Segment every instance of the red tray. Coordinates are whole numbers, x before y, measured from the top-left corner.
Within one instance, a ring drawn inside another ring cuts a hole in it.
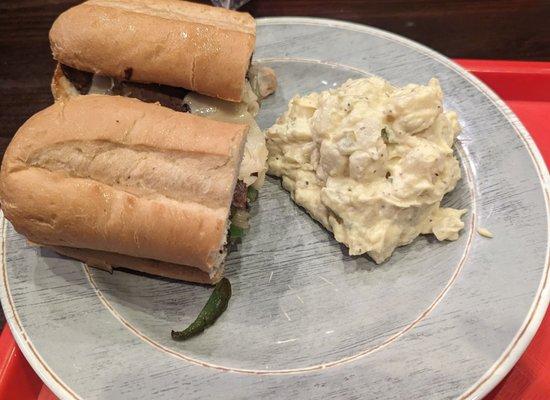
[[[550,116],[550,62],[522,62],[479,60],[454,60],[474,74],[494,90],[514,111],[526,127],[535,141],[548,165],[550,161],[550,125],[546,122]],[[550,315],[548,311],[536,335],[526,351],[511,371],[495,389],[484,400],[550,400]],[[0,400],[56,400],[56,398],[41,381],[27,362],[15,342],[8,327],[5,326],[0,337]]]

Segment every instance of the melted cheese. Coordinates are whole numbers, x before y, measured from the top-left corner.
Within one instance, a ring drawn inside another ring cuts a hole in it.
[[[460,218],[465,211],[439,207],[443,196],[454,188],[461,174],[458,162],[454,156],[452,146],[459,129],[456,114],[442,110],[442,92],[437,80],[432,79],[427,86],[413,85],[397,88],[380,78],[374,77],[349,81],[337,89],[292,98],[288,109],[266,133],[267,137],[269,173],[282,178],[283,187],[290,192],[295,202],[302,206],[317,220],[334,233],[336,239],[348,246],[351,255],[367,253],[378,263],[388,259],[396,247],[409,243],[420,234],[434,233],[438,240],[456,240],[464,225]]]
[[[101,75],[95,74],[93,76],[91,85],[88,94],[92,94],[111,95],[112,93],[112,89],[114,88],[115,82],[113,78]]]
[[[267,168],[266,163],[268,153],[265,141],[265,136],[255,121],[255,117],[259,110],[259,106],[257,96],[253,93],[249,84],[247,83],[242,103],[233,103],[213,98],[192,92],[185,97],[185,101],[190,107],[192,114],[216,120],[250,125],[239,173],[239,178],[249,186],[251,185],[258,188],[263,184]]]

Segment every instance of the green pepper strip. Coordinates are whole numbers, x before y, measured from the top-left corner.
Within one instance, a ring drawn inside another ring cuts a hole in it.
[[[249,201],[249,203],[252,203],[256,201],[258,197],[258,190],[251,186],[249,186],[247,190],[247,197]]]
[[[238,227],[234,225],[231,225],[230,228],[230,238],[243,238],[245,235],[245,229]]]
[[[183,341],[201,333],[208,327],[212,325],[223,313],[226,309],[231,295],[231,286],[229,281],[227,278],[224,278],[215,286],[214,290],[206,304],[201,311],[195,321],[188,326],[184,331],[172,331],[171,334],[172,339],[178,341]]]

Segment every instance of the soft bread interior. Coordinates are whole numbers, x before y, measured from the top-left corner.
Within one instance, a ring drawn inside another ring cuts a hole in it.
[[[78,91],[70,81],[64,74],[59,63],[56,66],[53,77],[51,83],[51,91],[55,101],[61,101],[66,100],[72,97],[79,95]]]

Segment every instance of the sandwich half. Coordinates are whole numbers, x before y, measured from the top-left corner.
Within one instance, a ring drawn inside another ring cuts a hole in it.
[[[227,248],[230,208],[234,197],[248,126],[215,121],[171,110],[161,106],[118,96],[91,95],[75,97],[56,103],[33,116],[19,129],[5,153],[0,174],[0,199],[5,216],[20,233],[36,244],[52,247],[58,252],[101,268],[124,267],[152,274],[195,282],[212,284],[221,279]]]
[[[260,187],[265,179],[267,154],[265,138],[254,119],[258,112],[260,100],[274,91],[277,84],[272,69],[250,64],[255,44],[255,21],[249,14],[178,0],[89,0],[62,13],[53,24],[49,36],[53,56],[58,62],[51,85],[54,97],[57,101],[78,95],[103,94],[137,98],[146,102],[157,102],[176,111],[187,112],[216,120],[246,124],[250,127],[238,178],[247,186]]]

